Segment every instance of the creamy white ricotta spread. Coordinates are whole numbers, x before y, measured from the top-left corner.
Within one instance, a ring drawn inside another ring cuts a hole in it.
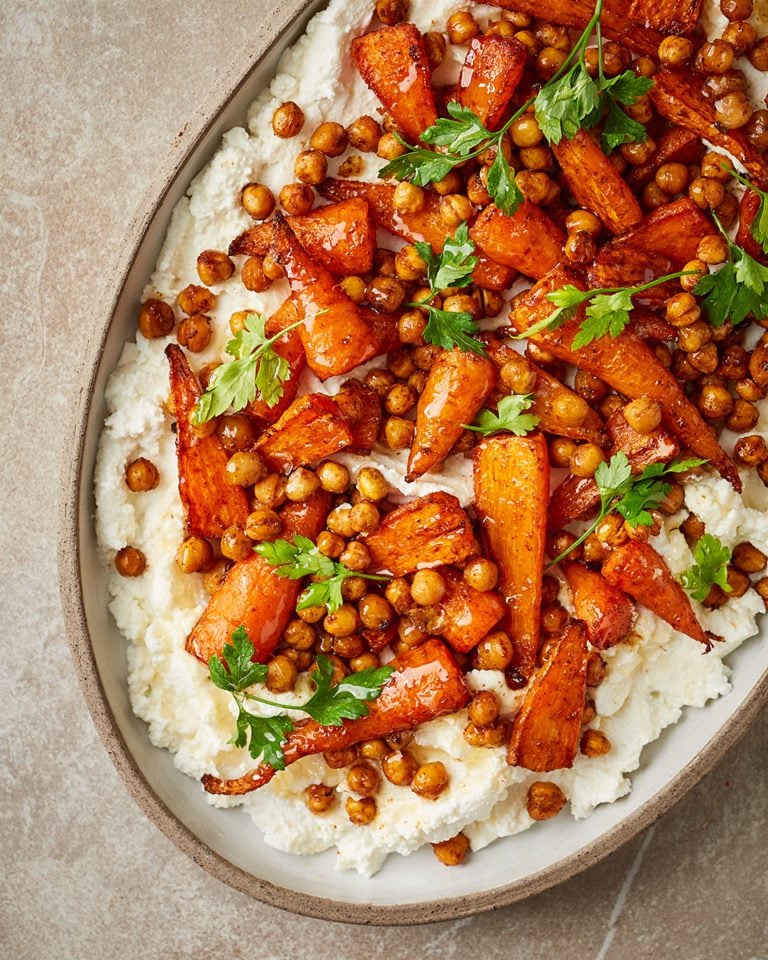
[[[543,775],[508,766],[504,749],[471,749],[463,738],[466,711],[425,724],[416,731],[414,751],[419,759],[441,759],[450,773],[450,787],[435,802],[383,781],[375,821],[363,827],[350,824],[341,801],[327,815],[315,816],[306,808],[303,790],[319,780],[336,787],[343,800],[347,793],[342,771],[330,770],[319,756],[298,761],[260,790],[239,798],[206,798],[217,806],[243,805],[270,845],[290,853],[307,854],[337,847],[337,868],[373,875],[391,852],[407,854],[425,843],[447,839],[463,829],[474,849],[534,825],[524,806],[528,785],[545,778],[559,783],[577,819],[629,792],[643,749],[688,706],[698,707],[730,690],[729,668],[722,660],[755,631],[764,602],[753,590],[713,612],[693,604],[705,628],[727,639],[705,657],[699,645],[640,607],[632,638],[605,652],[608,676],[597,690],[595,727],[605,732],[613,745],[609,754],[591,760],[579,754],[572,769]],[[197,779],[207,772],[222,777],[240,776],[254,766],[246,751],[228,745],[235,719],[233,698],[211,684],[206,667],[184,650],[185,638],[208,601],[199,577],[180,573],[174,558],[184,534],[183,511],[178,497],[175,440],[163,404],[169,391],[165,341],[147,341],[140,337],[127,345],[107,387],[108,416],[101,439],[95,478],[97,536],[109,571],[110,609],[128,644],[130,697],[135,713],[148,724],[151,742],[172,752],[178,770]],[[335,0],[311,22],[305,35],[282,57],[276,78],[248,110],[248,129],[234,129],[176,207],[165,244],[145,293],[171,302],[188,283],[197,283],[196,256],[204,248],[226,249],[233,238],[252,223],[239,204],[239,190],[248,181],[264,182],[276,192],[293,178],[293,159],[323,119],[348,123],[365,112],[377,116],[378,102],[361,81],[349,58],[349,40],[363,32],[371,19],[372,0]],[[722,480],[708,474],[686,487],[686,503],[728,547],[746,540],[766,550],[767,490],[756,477],[746,474],[743,498]],[[446,489],[466,503],[472,499],[471,462],[454,456],[441,471],[408,486],[403,481],[406,453],[377,448],[371,458],[339,455],[352,471],[374,461],[392,485],[411,497]],[[285,280],[260,294],[247,291],[237,276],[215,287],[214,335],[198,365],[218,359],[230,334],[227,320],[234,311],[248,309],[269,313],[288,295]],[[692,564],[692,556],[678,527],[686,513],[670,518],[653,544],[677,575]],[[284,142],[272,134],[271,113],[284,100],[295,100],[305,112],[306,122],[299,137]],[[139,456],[150,458],[160,470],[160,485],[150,493],[130,493],[124,481],[125,464]],[[447,17],[466,4],[442,0],[413,3],[413,20],[422,31],[443,29]],[[493,689],[501,698],[504,715],[513,715],[523,694],[508,689],[500,672],[476,670],[467,676],[472,689]],[[127,543],[140,548],[147,558],[147,572],[137,579],[120,578],[111,562],[115,552]],[[436,82],[453,77],[466,51],[450,46]],[[361,178],[374,180],[382,161],[366,154]],[[269,695],[287,703],[307,698],[306,676],[292,695]],[[333,380],[322,386],[309,377],[303,389],[336,391]],[[478,6],[472,11],[482,22],[495,8]],[[765,411],[755,432],[768,435]],[[332,176],[341,160],[329,161]]]

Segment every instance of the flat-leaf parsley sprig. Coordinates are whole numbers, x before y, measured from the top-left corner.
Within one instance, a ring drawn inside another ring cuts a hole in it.
[[[212,373],[207,388],[198,400],[192,415],[193,423],[200,424],[222,414],[228,409],[241,410],[254,400],[258,393],[268,406],[274,407],[283,395],[283,383],[290,375],[290,366],[287,360],[274,350],[274,344],[289,332],[302,324],[303,320],[292,324],[268,338],[265,332],[266,317],[253,311],[246,316],[244,329],[239,330],[226,346],[226,352],[235,359],[219,366]]]
[[[606,516],[614,512],[619,513],[631,527],[648,526],[654,522],[649,511],[658,508],[671,489],[670,484],[662,481],[661,477],[682,473],[703,465],[707,460],[693,459],[653,464],[647,467],[639,475],[633,475],[628,458],[623,451],[619,451],[607,462],[599,465],[594,478],[600,493],[600,507],[596,518],[580,537],[547,566],[552,566],[558,563],[579,546],[591,535]]]
[[[410,144],[396,134],[406,152],[388,163],[379,172],[380,178],[392,177],[424,186],[442,179],[457,166],[477,157],[491,146],[496,146],[496,156],[488,172],[487,189],[494,202],[504,214],[513,215],[523,201],[523,195],[501,147],[501,139],[511,126],[533,106],[542,132],[550,143],[557,143],[564,137],[573,138],[581,128],[594,128],[605,117],[602,138],[603,149],[608,152],[623,143],[647,139],[645,127],[625,114],[620,105],[632,105],[649,90],[654,81],[627,70],[613,78],[605,78],[602,57],[602,42],[599,25],[604,0],[597,0],[592,18],[559,69],[537,94],[528,99],[497,132],[488,130],[473,111],[455,102],[447,104],[448,117],[441,117],[422,134],[421,141],[434,147],[435,151]],[[585,52],[591,36],[596,29],[598,45],[598,78],[591,78],[585,65]]]
[[[368,574],[350,569],[343,564],[324,555],[310,539],[301,535],[294,535],[292,542],[284,539],[259,544],[253,549],[275,568],[276,575],[290,579],[301,579],[306,576],[317,578],[300,595],[297,610],[319,605],[324,605],[330,614],[335,612],[343,605],[342,585],[347,578],[356,577],[383,582],[392,579],[387,576]]]
[[[603,336],[618,337],[630,321],[630,312],[633,308],[633,297],[645,291],[671,280],[689,275],[694,271],[681,271],[662,276],[644,284],[632,287],[597,288],[584,291],[570,283],[550,293],[546,297],[558,308],[546,317],[515,337],[515,339],[524,339],[548,329],[557,329],[573,317],[581,304],[588,303],[585,316],[573,341],[572,348],[578,349]]]
[[[497,414],[487,408],[482,409],[473,424],[464,424],[464,428],[477,432],[486,436],[500,432],[509,432],[516,436],[524,436],[531,432],[539,424],[539,417],[533,414],[525,413],[532,405],[535,399],[533,394],[504,396],[499,402]]]
[[[755,185],[743,174],[734,170],[725,163],[720,166],[749,190],[756,194],[760,201],[757,210],[750,226],[750,233],[755,240],[762,248],[764,252],[768,254],[768,193]]]
[[[426,311],[427,323],[423,335],[425,341],[450,349],[455,347],[485,356],[485,348],[475,337],[478,328],[471,314],[465,311],[453,312],[440,309],[432,305],[431,301],[446,287],[467,287],[471,282],[473,272],[478,262],[473,241],[468,236],[468,226],[466,221],[457,227],[453,237],[447,238],[439,255],[434,254],[429,244],[418,242],[413,245],[427,266],[427,279],[431,293],[425,301],[408,303],[409,307]]]
[[[247,700],[288,711],[303,712],[324,726],[340,726],[345,719],[355,719],[369,715],[368,702],[377,699],[394,669],[388,666],[370,668],[353,674],[333,685],[333,666],[329,659],[321,654],[316,655],[316,668],[309,676],[315,686],[314,694],[303,704],[289,705],[249,693],[247,689],[266,680],[267,665],[253,662],[255,649],[242,625],[231,634],[232,643],[223,645],[223,660],[214,654],[209,660],[209,675],[215,686],[232,694],[238,707],[235,733],[229,742],[239,747],[248,747],[251,756],[281,771],[285,766],[283,747],[287,736],[295,728],[292,719],[284,713],[269,717],[256,716],[244,708]]]
[[[705,533],[697,542],[693,551],[694,564],[682,574],[681,583],[694,599],[700,602],[704,601],[713,585],[719,586],[726,592],[731,592],[732,588],[727,580],[728,564],[731,558],[731,550],[716,537]]]

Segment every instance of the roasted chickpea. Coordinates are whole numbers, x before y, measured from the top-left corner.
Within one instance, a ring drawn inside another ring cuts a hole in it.
[[[725,423],[726,427],[733,432],[738,433],[743,433],[752,429],[757,425],[759,418],[759,411],[752,403],[741,398],[736,398],[733,403],[733,408]]]
[[[732,68],[734,59],[734,49],[726,41],[716,39],[702,44],[697,53],[694,62],[694,67],[699,73],[721,75]]]
[[[757,43],[758,35],[756,29],[750,23],[739,21],[728,25],[723,32],[722,36],[722,40],[730,44],[733,48],[737,57],[746,53]]]
[[[697,247],[697,258],[706,264],[711,265],[717,265],[723,263],[727,260],[729,255],[728,244],[724,237],[717,235],[710,235],[702,238]]]
[[[734,386],[734,388],[739,397],[750,402],[755,402],[765,397],[766,393],[766,388],[757,384],[752,379],[745,377],[738,381]]]
[[[385,313],[393,313],[398,310],[405,297],[405,289],[400,281],[395,276],[377,276],[368,284],[366,292],[368,302],[376,309]]]
[[[246,329],[246,321],[251,312],[247,310],[241,310],[231,314],[229,322],[230,330],[234,334]]]
[[[411,344],[423,343],[423,334],[427,323],[427,319],[421,310],[412,310],[402,314],[398,322],[398,334],[401,342]]]
[[[768,70],[768,37],[763,37],[754,45],[747,55],[750,62],[755,69],[762,71]]]
[[[582,423],[588,414],[590,409],[586,401],[581,397],[575,394],[568,392],[562,392],[557,395],[554,400],[552,406],[552,414],[566,424],[571,426],[575,426]]]
[[[412,598],[409,583],[403,578],[395,578],[388,582],[385,588],[385,595],[387,600],[398,614],[403,615],[412,607]]]
[[[366,825],[372,822],[375,818],[377,812],[376,801],[371,797],[366,797],[356,798],[348,797],[345,803],[345,807],[348,818],[354,825]]]
[[[468,561],[463,571],[463,578],[470,587],[481,592],[486,592],[495,588],[498,582],[499,573],[497,565],[489,559],[481,557],[477,557]]]
[[[215,295],[204,286],[190,284],[177,295],[177,303],[180,309],[188,315],[199,314],[210,314],[216,306],[217,299]]]
[[[298,134],[303,126],[304,122],[304,114],[300,107],[293,101],[287,101],[280,105],[275,111],[272,118],[272,127],[274,132],[278,137],[286,139],[291,138]]]
[[[395,615],[393,608],[385,598],[375,593],[368,593],[360,600],[358,609],[360,620],[364,627],[371,630],[384,631],[392,625]]]
[[[577,447],[572,456],[569,465],[570,470],[575,476],[587,478],[593,476],[600,465],[605,459],[604,451],[596,444],[592,443],[583,443]]]
[[[552,466],[564,468],[569,466],[570,460],[576,449],[576,443],[569,438],[559,437],[550,441],[549,448],[549,458]]]
[[[395,255],[395,270],[397,278],[402,281],[414,281],[422,279],[426,272],[426,263],[413,245],[407,244]],[[410,311],[416,313],[421,315],[421,311]]]
[[[395,208],[399,213],[408,214],[415,214],[420,212],[424,207],[426,200],[426,196],[425,192],[422,188],[407,181],[401,181],[395,189],[393,196],[393,204]]]
[[[125,469],[125,483],[132,492],[147,492],[157,487],[159,480],[159,472],[156,466],[149,460],[143,457],[140,457],[128,463]]]
[[[275,258],[272,253],[268,253],[263,260],[264,271],[269,278],[273,280],[279,279],[285,276],[285,272],[281,264]]]
[[[249,257],[243,265],[241,273],[241,280],[245,288],[254,292],[263,292],[270,288],[273,280],[265,273],[263,259],[259,257]]]
[[[339,609],[332,613],[328,613],[325,618],[323,624],[324,630],[333,637],[344,637],[349,636],[356,632],[359,626],[359,619],[358,612],[351,604],[345,603]]]
[[[549,636],[556,636],[562,633],[566,627],[570,618],[568,613],[564,607],[558,603],[552,603],[541,607],[541,628],[543,632]]]
[[[732,562],[734,567],[743,573],[752,574],[765,570],[768,560],[767,555],[747,541],[734,546],[732,557]]]
[[[376,0],[376,14],[383,23],[387,25],[394,25],[408,19],[410,11],[410,0]]]
[[[702,277],[706,276],[708,272],[707,266],[701,260],[696,259],[686,262],[683,268],[683,272],[687,275],[680,277],[680,286],[684,291],[689,292],[694,289]]]
[[[768,446],[763,438],[758,435],[749,435],[751,436],[741,437],[736,441],[734,448],[734,458],[737,463],[743,466],[751,467],[758,466],[768,460]]]
[[[682,508],[684,501],[684,491],[682,486],[677,483],[670,483],[668,492],[659,505],[659,510],[666,515],[672,515]]]
[[[168,304],[156,298],[152,298],[144,302],[140,308],[138,324],[141,334],[147,339],[155,339],[167,336],[172,332],[175,321],[173,310]]]
[[[378,738],[364,741],[358,744],[358,752],[360,756],[366,759],[381,761],[391,753],[391,749],[384,739]]]
[[[227,560],[221,559],[212,563],[210,567],[203,573],[203,584],[204,588],[209,595],[215,594],[222,585],[226,577],[229,567]]]
[[[757,384],[762,387],[768,384],[768,344],[759,344],[752,353],[749,360],[749,371],[751,379]]]
[[[540,50],[536,58],[536,70],[539,76],[545,81],[551,79],[564,63],[567,57],[567,53],[554,47],[547,46]]]
[[[733,408],[734,401],[727,389],[721,386],[712,384],[703,386],[699,396],[697,405],[702,414],[709,420],[719,420],[729,415]]]
[[[762,109],[754,112],[751,119],[744,130],[748,140],[759,151],[765,151],[768,147],[768,110]]]
[[[459,865],[464,862],[470,847],[470,843],[467,837],[463,833],[459,833],[454,837],[444,841],[431,844],[436,857],[443,864],[447,866],[454,866]]]
[[[394,134],[390,132],[385,132],[379,139],[376,150],[377,155],[382,159],[389,161],[401,156],[406,152],[406,148],[398,141]]]
[[[356,487],[362,497],[367,500],[374,502],[384,499],[389,493],[389,485],[379,470],[373,467],[363,467],[359,473],[356,482]]]
[[[649,162],[656,151],[656,143],[649,137],[644,141],[640,141],[623,144],[620,148],[620,154],[629,165],[636,166],[642,166]]]
[[[346,545],[345,540],[337,534],[331,532],[326,530],[321,532],[318,536],[317,541],[317,547],[320,553],[333,559],[338,559]]]
[[[417,769],[410,784],[411,790],[419,796],[429,799],[436,799],[447,788],[449,780],[447,771],[443,763],[438,761],[421,764]]]
[[[751,17],[753,10],[753,0],[720,0],[720,12],[730,21],[744,21]]]
[[[267,468],[260,456],[254,451],[237,451],[229,458],[225,470],[225,478],[228,483],[239,486],[251,486],[264,478],[267,474]]]
[[[300,467],[292,471],[293,472],[287,478],[285,490],[286,497],[290,500],[296,502],[303,502],[313,495],[320,487],[320,481],[317,475],[312,471],[304,467]]]
[[[468,716],[470,721],[478,727],[486,727],[495,723],[499,717],[500,709],[500,703],[496,694],[491,691],[483,690],[475,694],[469,704],[468,709]]]
[[[514,646],[507,633],[503,631],[497,631],[488,635],[479,642],[475,651],[475,660],[476,668],[482,670],[505,670],[511,662],[514,654]]]
[[[253,554],[253,542],[247,535],[244,529],[236,525],[231,525],[225,529],[221,537],[221,554],[228,559],[235,561],[242,561],[248,559]]]
[[[285,642],[292,650],[307,651],[312,649],[316,640],[316,633],[313,627],[299,619],[296,619],[289,622],[285,629],[283,636]]]
[[[347,149],[347,135],[344,127],[337,122],[327,121],[320,124],[313,133],[310,139],[311,147],[329,157],[337,157]]]
[[[768,608],[768,577],[763,577],[754,583],[753,585],[756,591],[764,601]]]
[[[718,125],[727,130],[737,129],[746,125],[751,119],[753,112],[752,106],[746,94],[742,91],[733,91],[715,100],[715,118]]]
[[[682,328],[695,323],[701,318],[701,310],[694,296],[690,293],[686,292],[672,296],[666,303],[666,319],[673,327]]]
[[[310,212],[314,204],[315,195],[312,187],[307,183],[292,183],[282,186],[279,195],[280,204],[287,213],[293,215],[303,215]]]
[[[585,371],[579,370],[575,373],[574,384],[574,390],[579,396],[584,398],[589,403],[594,403],[603,399],[608,393],[609,388],[605,382]]]
[[[726,160],[724,156],[714,151],[708,151],[701,160],[701,176],[710,179],[718,180],[723,183],[725,183],[732,178],[725,168],[726,164]]]
[[[385,410],[389,413],[395,415],[403,415],[412,409],[415,405],[417,401],[417,397],[414,391],[404,383],[396,383],[388,391],[384,401]]]
[[[411,585],[411,594],[414,601],[421,606],[429,606],[439,603],[446,594],[446,582],[439,572],[432,570],[419,570],[414,575]]]
[[[624,417],[629,426],[639,434],[649,434],[661,425],[662,413],[660,405],[657,401],[647,397],[640,397],[627,404],[623,411]]]
[[[444,224],[450,228],[453,228],[470,219],[474,213],[474,209],[470,200],[464,194],[450,194],[441,197],[439,209],[441,218]]]
[[[673,67],[680,67],[689,62],[694,52],[694,44],[686,38],[674,36],[669,36],[664,38],[661,42],[658,49],[658,58],[663,65]]]
[[[279,654],[269,661],[267,665],[267,674],[265,683],[270,692],[276,693],[292,691],[297,680],[298,672],[296,666],[292,660],[283,654]]]
[[[625,404],[621,397],[614,393],[606,395],[600,402],[598,408],[602,418],[607,419],[615,413],[622,409]]]
[[[556,784],[546,781],[538,781],[531,784],[526,797],[526,808],[529,816],[534,820],[539,821],[551,819],[558,814],[566,802],[566,798],[562,791]]]
[[[446,25],[446,30],[451,44],[462,45],[477,37],[480,31],[479,25],[468,11],[459,11],[448,18]]]
[[[413,421],[397,416],[389,416],[385,422],[384,427],[384,438],[387,445],[390,449],[405,449],[411,446],[415,429],[415,425]]]
[[[294,164],[294,174],[300,182],[316,186],[322,183],[327,178],[328,168],[326,156],[320,150],[310,149],[299,152]]]
[[[234,261],[223,251],[209,249],[201,252],[197,258],[196,268],[198,275],[203,283],[208,286],[225,281],[231,277],[235,270]]]
[[[565,255],[571,263],[577,266],[585,266],[593,261],[596,253],[596,245],[594,240],[590,234],[585,231],[578,231],[569,233],[564,248]]]
[[[483,749],[497,748],[505,744],[508,734],[505,724],[496,724],[485,726],[479,726],[473,722],[469,722],[464,729],[463,734],[465,741],[471,746]]]
[[[345,129],[350,145],[354,148],[363,152],[374,152],[382,135],[382,130],[380,125],[372,116],[364,115],[355,120]]]
[[[146,558],[143,552],[137,548],[127,545],[116,552],[114,563],[118,573],[124,577],[137,577],[143,574],[146,568]]]
[[[605,755],[611,750],[611,743],[607,736],[600,731],[592,729],[588,729],[583,732],[580,744],[581,753],[590,758],[593,758]]]
[[[255,182],[247,183],[242,189],[240,196],[241,203],[246,212],[255,220],[266,220],[274,210],[275,202],[273,193],[266,185]]]
[[[341,504],[330,512],[326,522],[328,527],[332,532],[337,534],[344,538],[349,538],[354,536],[355,532],[352,526],[349,515],[351,508],[348,504]]]
[[[500,378],[505,387],[517,394],[526,394],[532,391],[536,382],[536,372],[522,355],[510,355],[509,359],[505,362],[500,371]]]
[[[323,489],[332,493],[342,493],[350,486],[350,477],[349,472],[345,466],[333,461],[327,460],[320,463],[316,470],[316,474]]]
[[[396,786],[406,786],[410,785],[419,767],[418,763],[412,753],[408,750],[395,748],[395,751],[386,756],[381,763],[383,775]]]
[[[550,177],[543,171],[523,170],[516,174],[515,179],[518,187],[526,199],[535,204],[544,204],[552,202],[555,195],[552,190],[557,186]]]
[[[600,521],[595,530],[595,536],[601,542],[613,547],[619,546],[626,542],[627,538],[624,528],[622,518],[616,514],[609,514]]]
[[[274,509],[285,502],[285,479],[281,476],[277,474],[271,474],[254,484],[253,492],[254,498],[254,507],[257,508],[262,506]]]
[[[349,790],[364,797],[369,797],[374,795],[378,791],[380,784],[380,778],[376,769],[371,765],[367,763],[356,763],[349,770],[347,774],[347,785]]]
[[[217,434],[225,450],[229,453],[246,450],[254,444],[256,437],[253,422],[245,414],[232,414],[219,417],[216,428]]]
[[[725,192],[722,182],[713,179],[702,177],[698,177],[691,182],[688,189],[689,198],[701,209],[714,209],[724,200]]]
[[[336,790],[332,787],[321,783],[309,785],[305,791],[306,804],[310,811],[316,815],[320,815],[328,811],[335,804],[336,796]]]
[[[348,568],[355,571],[365,571],[370,565],[371,561],[371,557],[367,547],[361,541],[352,541],[346,546],[339,559]]]
[[[250,540],[259,542],[276,538],[282,532],[282,521],[279,515],[273,510],[266,507],[262,507],[252,511],[246,519],[245,532]]]
[[[667,194],[671,195],[684,192],[688,187],[689,173],[688,168],[685,164],[672,162],[663,164],[657,169],[655,176],[655,181],[659,188]]]
[[[306,623],[311,624],[317,623],[326,615],[326,609],[324,605],[312,605],[314,606],[307,607],[297,612],[297,617]]]

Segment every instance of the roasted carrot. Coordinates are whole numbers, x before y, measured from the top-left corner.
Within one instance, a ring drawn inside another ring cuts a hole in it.
[[[562,259],[565,237],[561,231],[540,207],[528,201],[524,201],[513,216],[504,215],[494,204],[488,205],[478,217],[470,229],[469,234],[479,250],[496,262],[534,278],[541,278]]]
[[[342,385],[339,391],[333,398],[348,426],[352,436],[352,441],[349,446],[350,452],[363,453],[370,453],[377,440],[382,417],[381,399],[375,391],[356,380],[352,380]]]
[[[228,483],[226,477],[227,454],[215,432],[202,437],[196,433],[190,418],[202,391],[182,349],[170,343],[165,351],[169,364],[170,387],[177,417],[176,438],[180,498],[184,509],[187,528],[190,534],[202,537],[220,537],[226,528],[232,525],[242,525],[249,513],[248,499],[242,487]]]
[[[630,540],[625,544],[614,549],[602,566],[602,574],[608,583],[624,591],[669,624],[676,630],[689,636],[703,644],[707,650],[711,649],[714,636],[706,632],[697,619],[685,590],[674,578],[662,557],[646,542]]]
[[[631,167],[626,174],[626,179],[633,188],[638,189],[646,185],[654,176],[659,167],[666,163],[675,162],[683,163],[687,165],[700,163],[706,149],[700,138],[692,131],[675,126],[664,132],[658,140],[656,150],[651,158],[646,164]]]
[[[754,148],[741,129],[727,130],[717,123],[714,102],[705,98],[702,94],[700,78],[694,71],[663,69],[654,74],[654,85],[650,92],[652,103],[659,114],[678,126],[690,129],[701,138],[733,155],[743,164],[752,180],[760,187],[768,186],[768,160]]]
[[[552,149],[571,191],[579,204],[595,213],[610,231],[615,234],[623,233],[639,223],[643,216],[639,203],[629,187],[612,163],[589,133],[582,129],[572,139],[564,138],[557,144],[552,143]]]
[[[254,448],[272,469],[287,471],[299,466],[317,462],[351,445],[353,441],[353,435],[337,404],[329,397],[323,394],[307,394],[294,401],[277,421],[260,436]]]
[[[361,198],[350,199],[320,207],[307,214],[286,217],[288,224],[305,249],[314,260],[338,276],[365,274],[372,269],[376,247],[376,229],[367,201]]]
[[[365,537],[364,542],[371,555],[371,572],[388,573],[399,577],[420,569],[460,563],[478,550],[469,517],[461,507],[457,498],[447,493],[437,492],[416,499],[397,508],[385,516],[377,530]]]
[[[432,192],[426,192],[424,208],[417,213],[411,214],[400,213],[395,209],[394,200],[395,185],[388,183],[372,184],[360,181],[327,179],[318,189],[322,196],[337,200],[353,197],[361,197],[367,200],[374,218],[378,225],[392,233],[410,242],[427,242],[436,254],[442,251],[445,241],[451,234],[440,213],[440,197]],[[516,271],[491,260],[479,251],[478,264],[473,273],[473,279],[479,286],[496,291],[505,290],[511,285]]]
[[[446,584],[446,593],[439,605],[446,619],[446,624],[440,632],[443,639],[457,652],[467,653],[492,630],[506,612],[505,602],[495,590],[479,591],[468,585],[459,571],[449,568],[440,571]]]
[[[622,591],[611,585],[598,573],[577,562],[564,562],[559,565],[570,587],[576,617],[585,623],[589,642],[598,649],[605,649],[614,645],[626,637],[631,628],[634,618],[634,605],[629,597]]]
[[[360,74],[367,86],[374,92],[406,138],[414,142],[418,140],[427,128],[436,122],[437,116],[431,84],[431,70],[422,34],[414,24],[405,22],[372,32],[352,40],[351,53]]]
[[[485,34],[474,38],[471,42],[459,77],[458,98],[461,105],[471,110],[489,130],[496,130],[504,120],[509,103],[522,76],[527,57],[527,49],[517,39],[491,34]]]
[[[298,312],[293,298],[289,296],[267,319],[265,326],[265,332],[267,336],[271,337],[288,326],[292,325],[298,322],[299,318]]]
[[[252,557],[231,567],[224,582],[212,597],[186,641],[186,650],[206,664],[214,653],[220,656],[232,633],[240,626],[244,626],[255,649],[255,661],[264,662],[271,655],[294,612],[302,583],[276,575],[275,568],[255,552]],[[314,540],[323,528],[330,504],[330,495],[321,489],[304,502],[287,504],[281,512],[282,536],[290,540],[294,534],[301,534]]]
[[[377,338],[356,307],[337,284],[333,275],[309,256],[279,213],[274,220],[258,225],[236,239],[230,247],[230,253],[271,254],[284,269],[289,282],[298,319],[304,321],[299,330],[309,366],[320,379],[343,374],[374,356],[380,347]]]
[[[556,401],[562,402],[566,397],[574,397],[575,393],[563,384],[554,376],[528,359],[528,364],[535,374],[536,378],[533,390],[534,397],[530,412],[539,418],[539,428],[546,432],[595,443],[599,446],[606,446],[606,439],[602,419],[596,411],[590,408],[581,424],[573,424],[556,413]],[[500,368],[512,358],[519,358],[520,354],[512,348],[502,343],[494,334],[484,333],[480,338],[486,347],[489,358]]]
[[[288,735],[283,748],[286,766],[304,757],[324,752],[345,749],[365,740],[381,738],[414,727],[443,715],[456,712],[467,704],[470,694],[461,671],[448,648],[438,639],[430,638],[425,643],[394,658],[389,664],[394,670],[378,698],[370,703],[368,716],[353,720],[344,720],[340,726],[321,725],[312,719],[298,724]],[[203,786],[208,793],[224,795],[240,795],[258,788],[269,782],[277,771],[268,764],[262,764],[239,779],[223,780],[207,775],[203,779]]]
[[[654,343],[661,343],[670,342],[676,339],[677,335],[675,328],[664,319],[661,315],[646,307],[639,305],[631,311],[631,326],[636,335],[642,340]]]
[[[529,677],[534,670],[539,641],[539,629],[547,511],[550,482],[550,471],[547,444],[543,434],[535,433],[524,437],[496,436],[488,438],[475,448],[474,481],[476,508],[482,520],[484,533],[500,571],[499,588],[508,605],[507,625],[515,648],[514,665],[523,676]]]
[[[571,623],[558,641],[552,653],[530,683],[522,705],[514,720],[508,750],[508,763],[538,772],[546,772],[571,767],[577,753],[585,704],[587,655],[586,631],[584,625],[576,621]]]
[[[473,353],[455,348],[442,351],[432,366],[418,402],[414,437],[408,461],[406,481],[411,482],[443,461],[463,432],[464,425],[471,424],[496,383],[496,372],[492,361]]]
[[[761,246],[754,238],[751,232],[751,227],[760,206],[760,196],[754,191],[746,189],[740,202],[738,227],[735,239],[736,244],[746,251],[749,255],[764,265],[768,265],[768,257]]]
[[[709,461],[738,491],[742,489],[737,468],[719,445],[694,405],[688,400],[676,378],[663,366],[650,348],[628,329],[615,338],[606,335],[577,350],[571,348],[572,341],[584,317],[583,305],[570,320],[555,330],[548,329],[532,336],[533,341],[549,350],[558,357],[606,381],[620,393],[633,399],[644,396],[654,399],[661,405],[665,425],[700,457]],[[535,323],[551,314],[553,305],[545,295],[569,282],[583,290],[583,285],[576,274],[563,268],[557,268],[524,295],[510,315],[511,322],[519,332],[524,332]]]
[[[275,352],[287,359],[290,369],[290,376],[282,382],[283,388],[283,393],[275,405],[271,407],[259,396],[247,406],[247,413],[270,424],[274,423],[280,418],[296,397],[301,376],[306,364],[306,357],[299,332],[296,328],[287,332],[283,338],[275,343],[274,348]]]

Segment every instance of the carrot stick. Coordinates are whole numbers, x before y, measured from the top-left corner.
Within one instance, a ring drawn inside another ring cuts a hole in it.
[[[336,275],[340,276],[364,274],[372,269],[376,246],[376,228],[367,203],[363,198],[350,199],[320,207],[307,214],[286,217],[289,226],[311,257]]]
[[[502,123],[510,101],[522,76],[527,57],[527,49],[518,40],[491,34],[485,34],[472,39],[459,77],[458,98],[461,105],[471,110],[480,120],[487,129],[496,130]]]
[[[504,215],[494,204],[489,204],[477,218],[469,232],[470,237],[484,254],[496,262],[534,278],[541,278],[562,259],[565,237],[557,226],[540,207],[528,201],[524,201],[513,216]]]
[[[272,469],[287,471],[299,466],[317,462],[349,446],[354,441],[350,429],[334,400],[323,394],[307,394],[294,401],[281,417],[259,437],[254,448]]]
[[[559,565],[571,590],[576,617],[585,623],[589,642],[598,649],[605,649],[614,645],[626,637],[631,628],[634,617],[634,605],[626,594],[610,584],[598,573],[577,562],[563,562]]]
[[[440,604],[441,609],[446,619],[446,625],[441,631],[441,636],[456,652],[467,653],[492,630],[506,612],[506,606],[503,599],[495,590],[479,591],[468,585],[461,573],[451,568],[440,570],[447,587],[446,593]]]

